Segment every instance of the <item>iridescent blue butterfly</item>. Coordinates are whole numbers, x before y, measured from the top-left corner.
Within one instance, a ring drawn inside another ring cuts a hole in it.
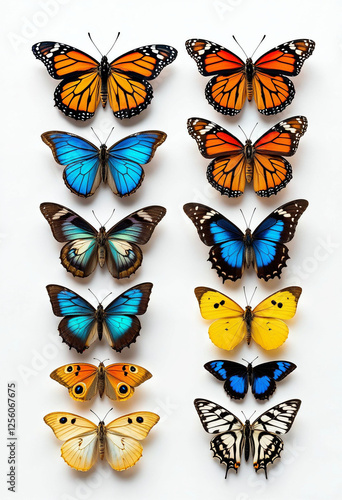
[[[254,267],[258,277],[266,281],[280,275],[289,258],[288,249],[285,244],[293,238],[298,221],[308,205],[307,200],[299,199],[285,204],[274,210],[269,216],[265,218],[253,232],[248,227],[244,233],[235,225],[220,213],[210,207],[197,203],[189,203],[184,206],[184,211],[194,224],[202,242],[208,246],[212,246],[209,253],[209,260],[217,273],[224,281],[228,279],[234,281],[241,278],[245,268]]]
[[[276,390],[276,383],[282,380],[296,368],[296,364],[286,361],[274,361],[260,364],[252,368],[252,363],[248,363],[247,366],[228,360],[214,360],[205,364],[204,367],[207,370],[219,380],[224,382],[224,389],[229,396],[234,399],[243,399],[247,393],[249,384],[251,386],[252,392],[255,398],[261,400],[269,399]]]
[[[117,279],[128,277],[136,271],[142,263],[143,255],[139,246],[148,242],[156,226],[165,215],[166,209],[160,206],[149,206],[132,213],[120,221],[107,231],[103,225],[98,231],[80,216],[71,210],[61,205],[53,203],[42,203],[39,208],[50,225],[53,235],[57,241],[66,243],[61,250],[60,257],[62,265],[75,276],[83,278],[89,276],[95,269],[98,262],[101,268],[106,263],[109,271]]]
[[[137,190],[143,181],[144,173],[142,166],[150,162],[156,150],[166,139],[166,133],[159,131],[146,131],[133,134],[117,142],[109,148],[104,143],[99,148],[85,139],[76,135],[59,131],[50,131],[42,134],[42,141],[49,146],[57,163],[66,167],[63,173],[64,182],[73,193],[83,197],[88,197],[94,194],[101,181],[108,183],[113,192],[120,197],[129,196]]]
[[[127,290],[116,298],[105,309],[100,302],[96,309],[84,299],[68,288],[57,285],[48,285],[47,288],[54,314],[63,318],[59,324],[58,329],[63,340],[70,348],[75,348],[80,354],[86,349],[98,338],[105,337],[110,345],[115,351],[119,352],[124,348],[135,342],[141,328],[140,322],[136,315],[141,315],[146,312],[152,288],[152,283],[142,283]]]

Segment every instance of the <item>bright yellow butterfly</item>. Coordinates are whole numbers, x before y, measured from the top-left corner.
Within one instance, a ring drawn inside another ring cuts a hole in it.
[[[248,345],[251,338],[263,348],[267,350],[276,349],[284,343],[288,336],[289,329],[283,320],[292,318],[296,314],[297,303],[302,291],[301,287],[290,287],[282,289],[266,298],[253,309],[248,305],[244,310],[235,302],[225,295],[213,289],[204,287],[197,287],[194,292],[198,300],[202,317],[208,320],[212,319],[216,320],[209,326],[209,337],[216,346],[228,350],[232,350],[246,337]]]
[[[94,464],[99,456],[102,461],[104,457],[113,469],[121,471],[133,466],[141,458],[143,448],[139,441],[143,440],[152,428],[159,421],[159,417],[156,413],[142,411],[125,415],[114,420],[107,425],[102,421],[97,425],[83,417],[68,412],[56,412],[48,414],[44,418],[45,423],[51,427],[56,437],[65,442],[61,448],[61,456],[69,466],[80,471],[88,471]]]

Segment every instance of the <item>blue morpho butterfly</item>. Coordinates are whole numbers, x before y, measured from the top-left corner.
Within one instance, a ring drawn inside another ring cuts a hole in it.
[[[197,203],[189,203],[184,205],[184,211],[194,224],[202,242],[208,246],[212,246],[209,253],[209,260],[217,273],[224,281],[228,279],[234,281],[241,278],[245,268],[253,265],[258,277],[266,281],[280,275],[289,258],[288,249],[285,244],[293,238],[298,221],[308,205],[308,201],[299,199],[287,203],[279,207],[263,220],[253,232],[248,227],[244,234],[238,227],[217,211],[207,206]]]
[[[80,216],[71,210],[61,205],[53,203],[42,203],[39,208],[50,225],[53,235],[57,241],[67,243],[61,248],[60,257],[62,265],[75,276],[83,278],[90,275],[95,269],[98,262],[101,268],[106,262],[109,272],[117,279],[128,277],[136,271],[142,263],[143,255],[139,246],[148,242],[156,226],[165,215],[166,209],[160,206],[149,206],[132,213],[117,223],[107,231],[103,225],[98,231]]]
[[[282,380],[296,368],[296,364],[286,361],[273,361],[260,364],[252,368],[252,363],[247,362],[247,366],[228,360],[214,360],[205,364],[204,367],[207,370],[219,380],[224,382],[224,389],[229,396],[234,399],[243,399],[247,393],[249,384],[255,398],[259,400],[269,399],[276,390],[276,383]]]
[[[65,287],[51,284],[46,287],[50,298],[54,314],[63,318],[59,324],[58,329],[63,340],[70,348],[75,348],[80,354],[86,349],[98,338],[105,337],[110,345],[115,351],[119,352],[124,348],[135,342],[141,328],[140,320],[135,315],[141,315],[146,312],[152,288],[152,283],[142,283],[127,290],[116,298],[105,309],[99,301],[97,309],[73,291]]]
[[[129,196],[137,190],[143,181],[144,173],[142,166],[150,162],[158,146],[166,140],[166,133],[159,131],[145,131],[133,134],[117,142],[109,148],[105,144],[101,144],[100,148],[83,138],[70,133],[59,131],[51,131],[41,134],[42,141],[49,146],[57,163],[66,167],[63,173],[64,182],[73,193],[83,197],[88,197],[94,194],[101,181],[108,183],[113,192],[120,197]]]

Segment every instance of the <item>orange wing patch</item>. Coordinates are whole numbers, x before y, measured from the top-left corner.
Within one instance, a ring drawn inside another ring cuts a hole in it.
[[[244,154],[238,154],[240,155],[235,155],[229,158],[217,159],[210,163],[207,169],[207,178],[210,184],[222,193],[230,197],[237,197],[243,194],[246,182],[246,162]]]
[[[233,116],[240,112],[246,99],[247,93],[246,77],[243,71],[239,72],[229,76],[218,76],[210,80],[207,85],[205,90],[205,94],[208,101],[215,109],[223,114]]]
[[[294,84],[287,78],[282,76],[270,76],[263,73],[259,72],[255,74],[253,81],[253,94],[259,112],[266,115],[275,114],[282,111],[287,106],[291,103],[295,94]]]
[[[138,81],[133,79],[122,73],[116,73],[112,72],[108,79],[107,85],[108,91],[108,100],[114,114],[117,118],[121,118],[130,117],[139,114],[142,110],[146,108],[151,101],[153,96],[153,91],[152,87],[148,82]]]
[[[101,80],[97,72],[94,71],[80,76],[77,79],[65,80],[57,86],[54,96],[57,107],[65,114],[77,120],[79,119],[84,120],[92,117],[93,116],[100,101]]]
[[[263,197],[275,194],[285,187],[292,178],[292,168],[289,162],[285,158],[265,155],[255,154],[253,169],[253,186],[256,194]]]

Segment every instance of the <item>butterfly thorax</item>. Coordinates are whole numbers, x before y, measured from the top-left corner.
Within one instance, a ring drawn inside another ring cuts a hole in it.
[[[254,152],[254,148],[250,139],[247,139],[244,148],[244,153],[246,164],[246,179],[248,183],[250,183],[253,177],[253,172]]]
[[[251,101],[253,96],[253,77],[255,73],[255,70],[254,65],[251,58],[247,58],[245,66],[245,71],[247,87],[247,95],[248,101]]]
[[[106,167],[108,160],[109,155],[108,152],[107,147],[105,144],[101,144],[100,149],[99,157],[101,172],[101,177],[103,182],[107,182],[107,172]]]
[[[110,73],[110,66],[108,62],[108,58],[104,55],[101,60],[101,62],[99,66],[99,75],[101,79],[101,100],[103,108],[106,106],[108,95],[107,87],[107,83],[108,77]]]
[[[253,317],[252,309],[251,306],[246,306],[246,307],[243,318],[246,326],[247,334],[246,338],[248,346],[250,344],[251,336],[251,328]]]
[[[250,421],[246,419],[243,432],[244,433],[245,443],[245,460],[248,461],[250,452],[250,446],[251,428]]]
[[[246,267],[249,268],[254,261],[254,253],[252,244],[253,240],[251,228],[247,228],[243,238],[244,245],[245,251],[245,259],[244,257]]]
[[[99,304],[95,313],[95,319],[97,323],[97,328],[99,341],[100,340],[102,339],[103,331],[103,323],[105,314],[104,311],[103,306],[100,304]]]
[[[105,433],[106,435],[105,425],[103,421],[100,421],[98,427],[97,431],[98,435],[98,446],[100,459],[103,460],[105,453]]]
[[[98,248],[98,261],[101,268],[104,266],[105,262],[106,254],[106,250],[105,246],[107,239],[107,237],[105,227],[101,226],[103,227],[100,227],[99,232],[96,239]]]

